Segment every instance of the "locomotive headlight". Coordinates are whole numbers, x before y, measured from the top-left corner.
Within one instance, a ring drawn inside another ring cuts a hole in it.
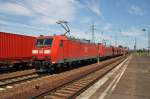
[[[50,54],[51,51],[49,50],[44,50],[44,54]]]
[[[38,54],[38,50],[32,50],[32,54]]]

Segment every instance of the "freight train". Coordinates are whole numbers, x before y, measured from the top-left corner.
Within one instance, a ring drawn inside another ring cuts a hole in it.
[[[21,66],[25,66],[30,63],[32,62],[30,62],[32,58],[32,51],[35,41],[36,38],[35,37],[22,35],[9,33],[4,32],[0,32],[0,68],[5,67],[12,66],[16,68],[19,68]]]
[[[95,61],[98,59],[100,59],[106,57],[112,57],[116,56],[123,55],[127,54],[128,50],[120,47],[109,46],[105,46],[102,44],[97,44],[93,43],[88,40],[75,39],[64,35],[55,35],[53,36],[41,36],[36,38],[36,43],[32,51],[33,64],[38,72],[50,72],[55,69],[61,64],[65,64],[66,65],[72,63],[78,63],[88,61]]]

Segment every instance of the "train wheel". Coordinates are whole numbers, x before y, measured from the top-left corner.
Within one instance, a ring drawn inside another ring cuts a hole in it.
[[[66,63],[64,63],[63,66],[65,69],[68,68],[68,64]]]
[[[26,62],[21,64],[21,68],[25,69],[29,69],[29,67]]]
[[[62,68],[62,64],[57,64],[56,66],[55,64],[55,69],[56,67],[55,71],[57,72],[61,72]]]
[[[21,64],[19,63],[15,63],[13,66],[14,69],[18,69],[17,70],[21,68]]]
[[[73,66],[71,65],[74,65],[70,62],[69,61],[68,65],[71,70]]]

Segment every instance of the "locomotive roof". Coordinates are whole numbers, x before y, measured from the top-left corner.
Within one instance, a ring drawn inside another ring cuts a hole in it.
[[[80,39],[73,37],[68,37],[69,40],[80,41],[78,42],[89,43],[93,43],[89,40],[84,39]]]
[[[38,36],[40,37],[36,37],[39,38],[52,38],[52,36]]]
[[[83,39],[79,39],[71,36],[61,35],[56,35],[52,36],[42,36],[36,37],[40,39],[41,38],[51,38],[55,36],[58,36],[67,38],[69,40],[76,41],[84,43],[91,43],[96,44],[94,43],[89,40]]]

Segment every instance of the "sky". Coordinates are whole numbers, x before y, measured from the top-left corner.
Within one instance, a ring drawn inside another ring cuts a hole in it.
[[[149,10],[150,12],[150,0],[0,0],[0,31],[33,36],[46,35],[62,34],[65,32],[56,22],[59,20],[63,20],[67,21],[71,31],[71,36],[78,38],[91,40],[92,36],[91,26],[95,23],[95,42],[99,42],[106,41],[107,45],[117,45],[128,46],[132,50],[135,43],[135,37],[137,42],[137,48],[147,48],[148,44],[148,36],[147,36],[150,31],[150,23],[149,19],[150,15]],[[142,31],[143,27],[146,31]]]

